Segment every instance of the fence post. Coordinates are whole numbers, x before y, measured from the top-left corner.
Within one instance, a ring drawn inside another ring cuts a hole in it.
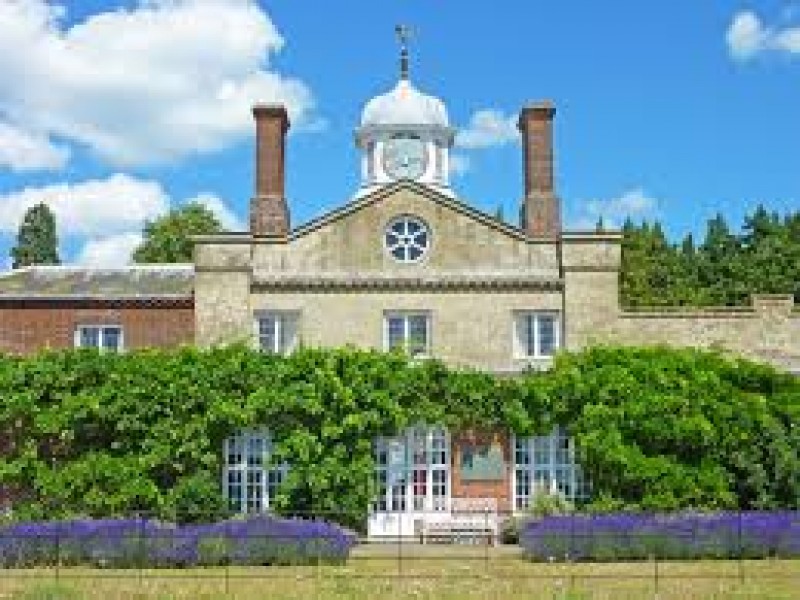
[[[222,515],[225,520],[225,527],[224,529],[226,534],[225,539],[225,546],[226,555],[224,559],[225,561],[225,571],[224,575],[225,579],[224,586],[225,584],[225,593],[227,596],[230,592],[230,572],[232,548],[231,537],[232,539],[230,528],[230,520],[227,515]]]
[[[740,584],[744,584],[745,577],[744,576],[743,549],[743,533],[742,512],[740,509],[738,512],[738,567]]]
[[[141,588],[143,582],[144,568],[145,539],[144,538],[146,529],[145,526],[145,521],[139,512],[140,529],[139,534],[139,572],[138,571],[139,579],[139,587]]]
[[[574,559],[575,547],[575,524],[576,514],[573,512],[570,519],[570,540],[568,560],[570,575],[570,593],[574,593],[575,581],[575,563]]]
[[[55,574],[56,582],[60,582],[60,573],[61,551],[61,542],[60,544],[61,530],[60,523],[56,522],[55,549]]]
[[[403,540],[402,535],[402,531],[403,515],[405,511],[397,513],[396,512],[398,520],[398,529],[397,527],[398,536],[397,540],[398,544],[398,551],[397,555],[398,565],[398,577],[402,577],[402,559],[403,561],[402,546]]]
[[[659,592],[659,566],[658,557],[657,553],[654,553],[654,593],[657,595]]]
[[[489,504],[487,500],[484,507],[484,518],[485,516],[484,530],[487,534],[485,545],[484,559],[485,563],[485,572],[488,576],[489,570],[489,546],[493,541],[493,534],[489,533]]]

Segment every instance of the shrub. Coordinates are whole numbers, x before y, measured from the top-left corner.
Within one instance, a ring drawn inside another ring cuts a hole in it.
[[[224,565],[264,565],[338,563],[345,561],[356,540],[354,535],[329,522],[279,518],[272,516],[260,516],[247,519],[222,521],[217,523],[178,526],[142,519],[94,520],[76,520],[59,522],[22,523],[0,528],[0,566],[5,568],[56,565],[87,565],[122,568],[141,567],[182,567]]]
[[[520,542],[527,557],[534,560],[640,560],[655,557],[663,559],[739,558],[800,557],[800,512],[746,512],[737,513],[654,515],[650,514],[625,514],[556,516],[525,523],[520,535]]]

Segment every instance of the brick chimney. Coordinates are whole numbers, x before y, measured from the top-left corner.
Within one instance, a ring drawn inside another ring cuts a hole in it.
[[[520,225],[530,236],[543,237],[557,237],[561,232],[560,202],[554,190],[553,139],[553,118],[556,112],[553,103],[549,101],[542,101],[527,105],[520,112],[518,126],[522,136],[523,156],[524,188],[525,195],[522,203]]]
[[[255,236],[286,236],[289,230],[289,212],[285,196],[285,139],[289,126],[288,114],[284,105],[272,104],[256,104],[252,110],[256,125],[255,195],[250,201],[250,233]]]

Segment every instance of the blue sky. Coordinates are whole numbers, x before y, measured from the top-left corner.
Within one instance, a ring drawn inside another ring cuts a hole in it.
[[[291,0],[158,0],[118,2],[93,0],[1,0],[0,5],[0,261],[6,257],[24,208],[39,199],[51,203],[60,221],[63,259],[91,264],[123,264],[138,239],[142,222],[192,198],[208,203],[231,226],[243,224],[252,187],[252,123],[248,108],[255,99],[287,101],[294,121],[288,147],[287,190],[295,225],[347,201],[358,185],[358,157],[352,139],[364,102],[394,86],[397,75],[396,22],[408,23],[416,32],[411,44],[412,80],[421,90],[444,99],[455,127],[481,131],[482,146],[455,148],[467,170],[452,177],[460,197],[488,212],[501,205],[507,217],[515,217],[522,188],[520,149],[512,126],[520,107],[529,100],[549,98],[557,104],[556,139],[557,180],[568,227],[590,224],[600,215],[617,224],[626,216],[661,219],[672,236],[704,230],[705,220],[720,210],[735,224],[760,202],[781,213],[800,208],[800,4],[791,0],[646,2],[626,0],[604,2],[523,0],[500,3],[405,0],[315,2]]]

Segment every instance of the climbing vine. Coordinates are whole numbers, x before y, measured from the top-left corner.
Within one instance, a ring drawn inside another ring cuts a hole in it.
[[[145,350],[118,355],[79,350],[0,358],[0,486],[14,501],[14,517],[119,516],[142,510],[168,518],[199,520],[223,508],[220,472],[223,440],[242,428],[266,426],[274,437],[273,461],[292,464],[275,504],[280,510],[330,516],[353,526],[362,525],[375,492],[373,442],[376,437],[393,434],[415,423],[443,424],[452,429],[502,429],[522,435],[547,434],[555,424],[564,424],[575,438],[598,505],[667,509],[676,508],[797,507],[800,496],[800,381],[765,366],[696,350],[598,348],[559,357],[552,371],[508,378],[473,371],[453,370],[436,361],[411,361],[401,355],[351,349],[303,349],[286,358],[235,347],[208,349]]]

